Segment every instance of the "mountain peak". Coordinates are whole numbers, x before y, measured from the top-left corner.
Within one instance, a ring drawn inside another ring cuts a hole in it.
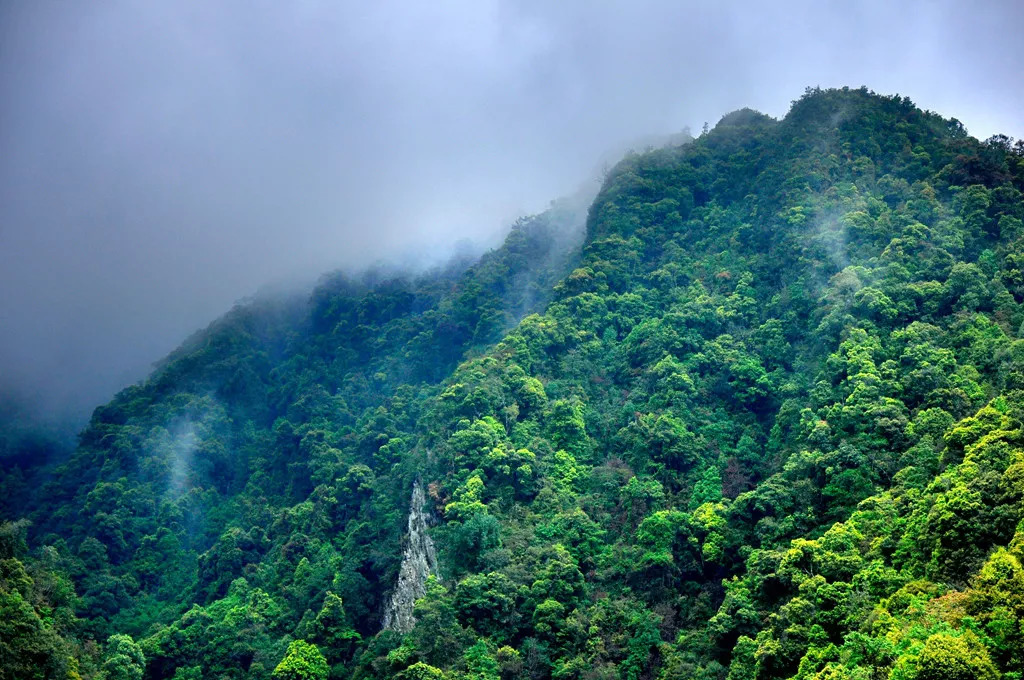
[[[519,223],[502,247],[465,266],[413,276],[329,279],[293,314],[248,307],[226,316],[169,358],[152,377],[98,410],[74,455],[10,515],[32,518],[0,531],[0,597],[14,598],[11,635],[39,668],[134,666],[155,680],[201,677],[278,677],[296,667],[337,678],[832,677],[1017,677],[1024,669],[1020,631],[1024,517],[1020,473],[1024,436],[1024,154],[1007,139],[983,143],[966,136],[955,121],[918,109],[906,98],[846,88],[807,91],[781,121],[749,109],[734,111],[693,142],[628,155],[608,175],[586,218],[565,205]],[[24,499],[35,478],[7,473],[0,498]],[[402,623],[381,631],[380,621],[399,599]]]

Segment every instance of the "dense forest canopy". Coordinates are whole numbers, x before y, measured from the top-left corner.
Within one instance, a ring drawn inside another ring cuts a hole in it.
[[[304,303],[252,303],[238,307],[166,359],[150,378],[97,409],[68,460],[40,467],[14,445],[0,451],[0,678],[175,679],[250,678],[647,679],[891,678],[897,680],[1024,678],[1024,144],[1004,137],[975,141],[958,122],[919,109],[907,99],[851,89],[807,91],[780,121],[747,109],[731,113],[691,143],[630,154],[609,172],[586,217],[566,202],[516,224],[503,246],[476,261],[417,276],[328,277]],[[413,485],[420,485],[437,563],[415,604],[411,630],[382,629],[382,618],[400,573]]]

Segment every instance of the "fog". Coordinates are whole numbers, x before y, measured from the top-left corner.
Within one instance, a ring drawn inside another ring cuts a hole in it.
[[[594,182],[609,151],[650,135],[699,128],[744,105],[780,117],[807,86],[860,86],[909,96],[920,106],[959,118],[974,136],[1021,135],[1024,10],[1019,2],[906,2],[604,2],[594,1],[276,2],[253,0],[151,2],[14,0],[0,4],[0,392],[15,392],[49,417],[79,420],[196,330],[265,284],[308,284],[324,271],[365,266],[377,261],[426,262],[442,259],[460,239],[487,246],[519,215],[539,212],[551,200]]]

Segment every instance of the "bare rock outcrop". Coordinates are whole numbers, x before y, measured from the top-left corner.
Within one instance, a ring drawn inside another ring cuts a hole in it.
[[[413,487],[408,523],[408,532],[403,553],[403,558],[396,586],[385,609],[383,620],[383,628],[404,633],[410,631],[414,624],[413,609],[415,601],[425,595],[425,586],[428,576],[437,573],[437,560],[434,544],[428,533],[428,513],[423,510],[427,500],[420,484],[417,480]]]

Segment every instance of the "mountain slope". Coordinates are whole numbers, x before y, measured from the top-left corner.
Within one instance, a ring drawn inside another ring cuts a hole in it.
[[[897,666],[909,678],[924,652],[964,647],[977,663],[1020,672],[1020,608],[997,612],[962,609],[980,572],[1002,569],[989,579],[1020,601],[1020,538],[1007,553],[1021,517],[1019,422],[1021,292],[1016,266],[1022,213],[1020,150],[996,138],[983,146],[965,137],[957,124],[917,110],[906,99],[874,97],[863,91],[809,92],[779,124],[751,112],[733,113],[691,147],[640,156],[620,164],[592,208],[582,265],[563,282],[544,316],[529,318],[487,358],[460,368],[429,419],[430,477],[440,479],[438,511],[448,519],[449,570],[456,578],[506,575],[520,633],[496,638],[509,625],[460,608],[460,582],[452,601],[463,627],[530,651],[530,675],[568,677],[726,676],[789,677]],[[886,603],[906,587],[934,611],[922,618]],[[531,488],[506,471],[531,457],[534,452],[543,478]],[[501,532],[486,545],[459,536],[494,515]],[[459,645],[419,655],[433,666],[457,665]],[[544,386],[538,404],[522,410],[524,383]],[[508,403],[521,406],[513,423],[504,418]],[[869,509],[894,504],[885,520]]]
[[[1019,677],[1024,670],[1024,557],[1023,308],[1024,148],[1000,137],[980,144],[955,122],[918,110],[909,100],[846,89],[807,92],[780,122],[747,109],[733,113],[691,144],[627,157],[610,173],[590,210],[582,253],[567,275],[553,240],[560,220],[547,217],[547,229],[515,231],[504,248],[461,274],[362,286],[341,282],[321,286],[304,317],[237,311],[170,359],[151,380],[97,411],[78,451],[35,506],[33,544],[50,546],[46,572],[71,574],[84,622],[61,624],[61,632],[86,675],[104,654],[74,649],[78,640],[126,632],[135,638],[149,678],[234,677],[670,678]],[[384,599],[395,583],[408,498],[416,479],[426,487],[440,578],[428,581],[410,633],[379,632]],[[120,658],[131,641],[113,638],[105,657]]]
[[[517,222],[503,246],[473,263],[460,263],[415,277],[381,270],[355,281],[341,274],[325,278],[307,304],[271,299],[241,305],[167,358],[146,383],[128,389],[96,411],[75,454],[20,514],[32,513],[34,542],[57,545],[59,570],[73,576],[78,589],[79,637],[103,639],[115,631],[144,637],[156,621],[172,621],[192,606],[216,600],[249,563],[298,540],[287,524],[274,523],[275,512],[336,492],[318,483],[319,468],[350,470],[339,489],[349,506],[335,509],[341,527],[373,492],[373,519],[363,517],[345,552],[347,607],[364,623],[357,628],[376,632],[376,614],[396,572],[406,499],[391,491],[391,479],[374,479],[375,457],[398,458],[402,451],[401,428],[413,428],[415,411],[390,404],[416,404],[464,355],[500,338],[506,328],[543,302],[578,248],[583,219],[573,201],[562,201],[543,214]],[[288,643],[265,651],[279,657]],[[3,481],[22,479],[13,467]]]

